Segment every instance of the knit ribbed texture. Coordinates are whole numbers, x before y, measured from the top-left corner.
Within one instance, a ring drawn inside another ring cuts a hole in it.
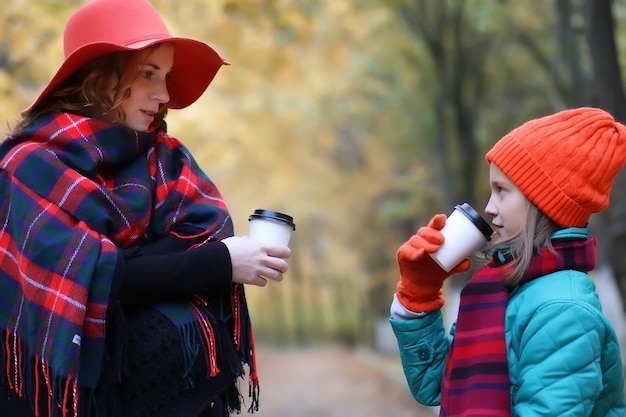
[[[611,186],[617,174],[626,162],[626,127],[615,121],[611,115],[601,109],[589,108],[580,108],[564,111],[528,122],[508,133],[486,155],[487,162],[492,162],[545,214],[562,227],[584,227],[592,214],[604,210],[608,205]]]

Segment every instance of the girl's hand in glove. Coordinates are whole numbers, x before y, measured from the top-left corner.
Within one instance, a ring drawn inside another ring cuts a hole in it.
[[[444,280],[452,275],[468,271],[471,266],[471,260],[467,258],[449,272],[444,271],[429,254],[436,252],[444,242],[444,237],[440,230],[445,226],[446,218],[445,214],[437,214],[430,221],[427,227],[422,227],[405,243],[398,250],[397,257],[400,273],[400,280],[397,285],[396,296],[405,308],[413,312],[428,312],[440,309],[445,301],[442,295],[442,288]]]

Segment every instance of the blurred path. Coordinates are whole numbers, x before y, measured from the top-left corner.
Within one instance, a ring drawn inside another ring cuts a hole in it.
[[[336,347],[289,349],[257,347],[257,361],[261,386],[260,409],[252,415],[262,417],[436,417],[435,409],[422,406],[413,399],[406,384],[398,358],[380,356],[369,352]],[[250,401],[246,396],[246,405]]]

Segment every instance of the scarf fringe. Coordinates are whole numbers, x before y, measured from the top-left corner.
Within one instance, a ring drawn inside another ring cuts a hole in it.
[[[206,357],[208,377],[215,377],[220,371],[217,364],[217,351],[215,335],[209,316],[205,314],[196,306],[192,306],[192,311],[196,319],[197,324],[202,336],[207,353]],[[196,346],[194,356],[198,354],[199,346]],[[191,333],[193,336],[194,332]]]
[[[248,397],[252,400],[247,412],[251,414],[259,410],[260,387],[256,362],[256,356],[253,332],[243,285],[239,284],[233,284],[230,293],[230,302],[232,347],[222,346],[219,350],[222,354],[235,348],[236,357],[228,358],[221,361],[229,364],[229,371],[240,377],[244,375],[242,364],[246,364],[249,368]],[[201,329],[205,346],[215,346],[215,340],[224,341],[229,339],[215,335],[209,320],[202,317],[213,317],[210,311],[212,305],[202,295],[196,295],[195,300],[194,313]],[[237,388],[227,399],[227,409],[239,413],[241,409],[242,398]],[[209,370],[219,372],[217,367],[210,366]],[[214,355],[209,355],[209,361],[215,361]],[[210,348],[209,352],[216,352]]]
[[[249,313],[245,296],[245,291],[243,285],[239,284],[234,284],[232,295],[232,308],[234,320],[233,343],[237,348],[244,362],[249,366],[249,391],[248,395],[251,400],[251,404],[247,412],[251,414],[259,410],[260,388],[256,358],[255,342]],[[241,331],[245,328],[246,332]]]
[[[5,385],[18,396],[30,400],[35,417],[45,416],[56,417],[70,417],[87,416],[91,414],[89,409],[90,401],[79,402],[79,388],[78,377],[71,375],[57,375],[43,359],[37,355],[32,356],[25,353],[25,349],[19,337],[9,330],[2,330],[2,337],[4,342],[0,346],[0,356],[4,368],[0,378],[0,385]],[[94,398],[91,394],[86,398]],[[84,390],[86,395],[88,390]]]
[[[186,307],[167,304],[156,307],[177,327],[184,361],[183,377],[187,379],[188,386],[192,388],[197,384],[192,377],[194,366],[198,360],[204,360],[207,379],[216,377],[231,381],[228,388],[212,406],[213,415],[227,415],[231,412],[241,413],[243,399],[237,380],[245,376],[244,364],[248,366],[250,371],[248,392],[251,402],[248,412],[258,411],[260,390],[255,358],[255,350],[250,319],[243,287],[239,284],[233,284],[226,299],[214,293],[209,300],[206,295],[196,294]]]

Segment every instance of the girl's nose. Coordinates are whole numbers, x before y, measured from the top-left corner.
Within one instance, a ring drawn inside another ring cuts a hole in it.
[[[494,204],[492,202],[492,198],[490,197],[486,206],[484,210],[487,215],[494,217],[497,215],[497,211]]]

